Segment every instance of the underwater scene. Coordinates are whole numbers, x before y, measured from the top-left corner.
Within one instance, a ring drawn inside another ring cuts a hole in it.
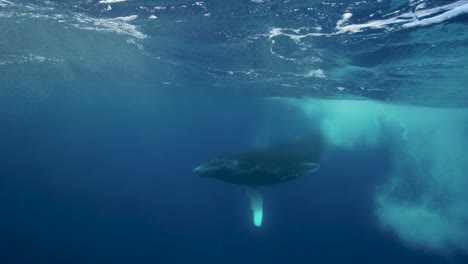
[[[387,263],[468,264],[468,0],[23,0],[0,0],[0,264],[111,263],[225,263]]]

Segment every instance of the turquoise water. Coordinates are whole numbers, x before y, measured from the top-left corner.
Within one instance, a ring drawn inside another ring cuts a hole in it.
[[[182,263],[193,262],[218,263],[348,263],[466,263],[468,247],[468,135],[468,73],[468,1],[294,1],[259,0],[227,1],[141,1],[137,0],[29,1],[0,0],[0,211],[0,262],[5,263]],[[243,187],[197,177],[192,168],[216,156],[261,149],[307,133],[316,128],[323,134],[327,145],[317,172],[293,181],[263,188],[263,222],[260,228],[253,225],[248,196]]]

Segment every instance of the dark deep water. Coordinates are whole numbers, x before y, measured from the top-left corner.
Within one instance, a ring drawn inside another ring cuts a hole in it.
[[[446,262],[444,257],[406,247],[389,231],[380,229],[374,215],[373,195],[376,183],[383,181],[389,169],[388,154],[385,148],[362,148],[360,152],[329,149],[324,156],[320,172],[291,182],[265,188],[265,220],[261,229],[251,225],[247,199],[242,188],[208,179],[201,179],[191,172],[195,165],[220,153],[240,151],[251,148],[251,137],[261,124],[274,133],[273,137],[284,138],[304,128],[306,123],[297,111],[287,104],[252,99],[195,97],[176,100],[167,96],[157,103],[145,98],[96,98],[88,102],[58,99],[11,116],[2,115],[0,183],[2,215],[0,219],[1,263],[185,263],[189,262],[218,263],[301,263],[305,262],[328,263],[437,263]],[[218,111],[221,103],[224,111]]]
[[[61,263],[350,263],[468,263],[468,91],[466,87],[468,80],[468,0],[439,1],[419,0],[347,1],[281,0],[152,1],[148,0],[0,0],[0,264]],[[254,150],[306,135],[313,129],[322,131],[327,147],[316,173],[292,181],[264,188],[263,225],[255,228],[245,188],[194,175],[193,168],[216,156]]]

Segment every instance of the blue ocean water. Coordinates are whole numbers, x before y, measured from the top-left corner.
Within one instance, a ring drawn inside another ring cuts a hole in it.
[[[134,0],[40,1],[0,0],[0,225],[0,263],[468,263],[468,154],[467,27],[468,1],[389,0],[377,1],[278,1],[274,0],[230,1],[150,1]],[[264,198],[262,227],[254,227],[246,188],[196,176],[192,169],[213,157],[264,148],[303,135],[314,129],[321,131],[327,144],[317,172],[292,181],[261,188]]]

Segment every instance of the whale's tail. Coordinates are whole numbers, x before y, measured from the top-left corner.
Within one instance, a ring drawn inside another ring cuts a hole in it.
[[[253,222],[255,226],[260,227],[262,223],[263,215],[263,196],[259,189],[253,188],[247,188],[246,190],[248,198],[249,198],[252,212],[253,212]]]

